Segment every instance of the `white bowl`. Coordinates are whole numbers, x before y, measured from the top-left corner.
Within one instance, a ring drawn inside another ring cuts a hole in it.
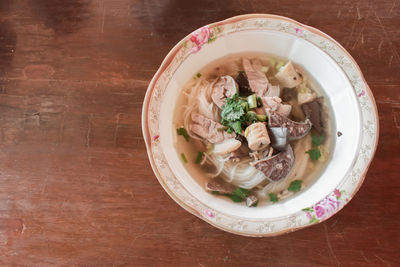
[[[295,230],[327,219],[343,207],[354,195],[362,183],[377,145],[378,123],[376,106],[371,92],[357,64],[345,49],[329,36],[313,28],[284,17],[262,14],[254,14],[234,17],[223,21],[202,27],[183,39],[170,51],[149,85],[143,106],[142,127],[150,162],[159,181],[164,188],[177,203],[190,212],[217,227],[236,234],[252,236],[268,236]],[[275,55],[289,59],[306,70],[323,89],[331,104],[336,131],[343,133],[339,138],[335,133],[331,134],[336,138],[332,158],[325,170],[313,185],[288,200],[271,205],[261,205],[255,208],[250,208],[207,193],[186,170],[173,145],[175,129],[172,124],[174,109],[178,96],[184,86],[195,73],[211,62],[229,54],[236,54],[244,52],[261,52]]]

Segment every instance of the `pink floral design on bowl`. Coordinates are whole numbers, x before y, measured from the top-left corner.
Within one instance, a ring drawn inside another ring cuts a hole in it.
[[[344,193],[345,193],[343,189],[342,191],[335,189],[332,193],[327,196],[327,197],[320,201],[312,207],[303,209],[306,213],[306,217],[310,219],[309,223],[319,222],[330,217],[332,215],[338,210],[339,210],[342,204],[342,203],[341,199]]]
[[[201,46],[208,42],[210,37],[211,33],[209,26],[207,25],[195,31],[191,34],[190,41],[194,43],[196,45],[192,48],[192,52],[198,52],[201,48]]]

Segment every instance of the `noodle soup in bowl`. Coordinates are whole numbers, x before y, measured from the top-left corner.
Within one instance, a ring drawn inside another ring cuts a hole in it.
[[[376,109],[373,97],[357,65],[347,52],[335,41],[319,31],[286,18],[269,15],[244,15],[200,28],[177,44],[168,55],[150,84],[143,107],[143,130],[151,164],[156,175],[163,187],[175,201],[188,211],[217,227],[233,233],[254,236],[268,236],[295,230],[327,219],[344,206],[356,192],[361,184],[376,147],[377,125]],[[322,129],[318,129],[314,114],[307,113],[305,106],[318,100]],[[278,74],[289,68],[291,63],[297,80],[294,84]],[[274,129],[281,130],[285,128],[285,142],[280,146]],[[247,156],[235,158],[232,153],[240,147],[247,147]],[[230,113],[230,105],[241,112],[237,118]],[[243,75],[248,83],[247,93],[245,90],[239,75]],[[279,108],[288,106],[292,109],[287,114],[281,113]],[[263,76],[260,82],[263,92],[257,91],[257,80]],[[259,127],[265,129],[262,134],[256,135]],[[217,96],[217,87],[223,91]],[[210,181],[219,181],[209,186]],[[273,99],[277,106],[270,104]]]

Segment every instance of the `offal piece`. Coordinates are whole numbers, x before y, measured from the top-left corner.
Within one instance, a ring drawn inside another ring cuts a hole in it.
[[[257,161],[253,163],[253,166],[260,171],[263,172],[267,179],[274,182],[286,178],[289,174],[294,164],[294,154],[292,149],[290,145],[287,145],[286,149],[278,154],[271,157],[262,159]]]
[[[281,67],[277,74],[275,76],[283,87],[289,88],[293,88],[300,84],[302,82],[302,78],[297,72],[294,67],[293,63],[290,60],[285,66]]]
[[[206,191],[213,192],[217,192],[221,194],[230,194],[235,190],[235,186],[231,184],[226,182],[220,178],[216,178],[212,179],[205,185]]]
[[[289,134],[290,140],[294,140],[299,139],[305,136],[311,129],[312,125],[311,120],[307,119],[303,122],[297,122],[293,121],[274,111],[269,111],[269,125],[270,127],[274,127],[287,128]]]
[[[261,122],[257,122],[252,124],[247,127],[245,133],[245,137],[247,138],[248,146],[251,150],[256,151],[261,150],[267,147],[270,143],[270,139],[265,124]]]
[[[238,85],[240,94],[245,95],[251,95],[252,93],[248,80],[245,73],[242,71],[241,71],[236,78],[236,81]]]
[[[281,103],[282,101],[279,97],[273,96],[275,97],[262,97],[261,100],[262,98],[263,107],[269,110],[275,111],[284,116],[287,117],[289,116],[292,109],[292,106],[287,104],[283,104]]]
[[[236,134],[234,133],[228,133],[223,130],[224,126],[216,122],[197,113],[192,113],[192,119],[193,123],[189,126],[191,131],[196,134],[212,143],[220,143],[226,139],[235,138]]]
[[[235,81],[231,76],[227,75],[219,78],[219,79],[214,85],[212,91],[211,97],[213,101],[218,107],[222,109],[222,107],[225,103],[226,102],[226,98],[230,98],[234,96],[238,91],[238,89]]]
[[[320,133],[324,132],[323,131],[323,125],[321,113],[321,104],[322,98],[317,98],[311,102],[303,104],[301,107],[306,117],[309,118],[312,123],[313,127]]]

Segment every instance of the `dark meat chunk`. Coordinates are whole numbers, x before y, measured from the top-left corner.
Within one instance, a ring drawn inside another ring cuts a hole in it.
[[[294,100],[297,99],[297,91],[293,89],[289,88],[284,88],[282,94],[282,101],[287,102],[288,102],[294,99]]]
[[[239,89],[240,96],[241,95],[247,96],[252,94],[248,80],[246,74],[242,71],[241,70],[236,78],[236,81],[238,85]]]
[[[269,119],[269,125],[270,127],[274,127],[287,128],[289,133],[290,139],[293,140],[299,139],[305,136],[310,130],[312,126],[311,120],[307,119],[303,122],[296,122],[291,120],[275,111],[268,111]]]
[[[293,166],[294,162],[294,154],[292,149],[290,145],[288,145],[285,150],[274,156],[256,161],[253,164],[254,167],[264,173],[267,179],[271,181],[278,181],[287,177],[291,170]]]
[[[309,118],[312,123],[314,128],[320,133],[324,132],[323,131],[323,126],[321,110],[322,110],[321,104],[322,100],[322,96],[310,102],[303,104],[301,107],[306,117]]]
[[[215,179],[211,179],[206,185],[206,191],[213,192],[217,192],[220,194],[230,194],[235,190],[235,186],[231,184],[224,181],[223,179],[219,178],[213,178]]]
[[[257,197],[253,195],[251,195],[247,197],[246,200],[246,205],[249,207],[255,206],[258,202],[259,201]]]

